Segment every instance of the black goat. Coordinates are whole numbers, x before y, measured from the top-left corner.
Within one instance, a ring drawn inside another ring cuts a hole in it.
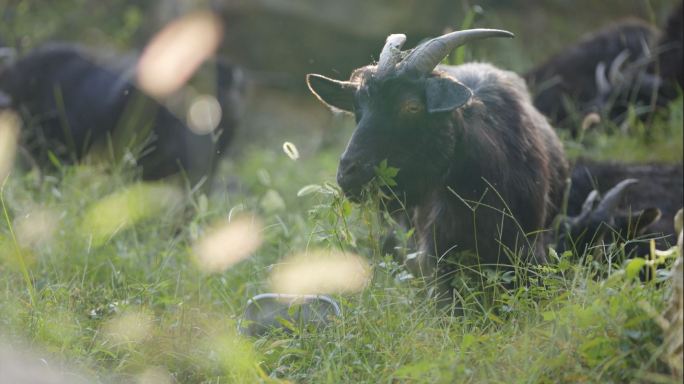
[[[684,40],[683,36],[684,32],[683,20],[684,14],[684,3],[680,3],[678,7],[676,7],[672,10],[660,35],[657,45],[658,53],[657,59],[650,67],[648,72],[658,73],[664,82],[664,88],[661,92],[666,99],[672,99],[676,97],[677,93],[676,86],[684,90]]]
[[[634,104],[638,115],[646,116],[653,111],[653,106],[663,106],[677,97],[678,89],[682,87],[682,3],[671,12],[662,31],[640,20],[630,19],[618,22],[585,36],[579,41],[523,75],[533,91],[535,106],[561,127],[577,128],[577,119],[568,119],[574,112],[580,117],[589,112],[600,112],[617,122],[624,120],[629,106]]]
[[[19,110],[25,118],[25,128],[22,134],[22,143],[40,164],[46,164],[48,151],[53,152],[63,163],[82,159],[94,145],[106,146],[113,142],[116,158],[120,159],[128,149],[139,153],[138,163],[142,169],[142,178],[150,180],[159,179],[185,170],[193,183],[204,176],[211,175],[218,153],[224,150],[229,141],[236,123],[235,116],[229,113],[233,96],[230,92],[242,83],[234,77],[234,69],[223,64],[217,67],[218,94],[219,102],[224,104],[224,112],[219,127],[223,132],[218,135],[197,134],[188,129],[187,125],[157,101],[146,95],[133,84],[132,71],[120,71],[97,64],[88,52],[79,46],[63,43],[51,43],[35,49],[0,71],[0,94],[4,93],[10,107]]]
[[[416,231],[420,260],[417,266],[425,274],[435,273],[443,278],[449,271],[448,263],[436,263],[444,255],[464,251],[475,253],[483,264],[511,264],[508,252],[531,256],[529,262],[544,262],[545,253],[535,231],[545,228],[559,210],[568,170],[560,141],[544,117],[533,107],[524,80],[515,74],[486,64],[467,64],[459,66],[438,66],[439,62],[456,47],[472,40],[488,37],[512,37],[507,31],[478,29],[454,32],[428,41],[408,52],[399,51],[405,40],[405,35],[390,35],[377,64],[356,70],[349,81],[337,81],[318,75],[307,75],[310,90],[328,106],[355,114],[357,127],[339,163],[337,181],[346,195],[358,198],[364,186],[375,177],[374,167],[387,158],[387,165],[400,168],[392,192],[401,200]]]
[[[605,71],[610,68],[609,78],[615,82],[620,68],[628,59],[632,63],[647,56],[648,49],[656,42],[657,30],[646,23],[638,20],[627,20],[609,26],[586,36],[560,53],[553,56],[544,63],[527,72],[524,76],[533,92],[535,106],[550,119],[562,126],[574,111],[581,116],[589,112],[601,110],[613,90]],[[643,84],[630,84],[628,89],[620,90],[626,93],[632,91],[637,92],[638,99],[649,101],[653,87],[652,78],[643,79]],[[648,61],[642,67],[647,67]]]
[[[640,235],[646,234],[657,239],[656,244],[660,250],[676,244],[677,240],[673,225],[674,214],[683,206],[684,184],[684,167],[680,164],[642,164],[638,165],[580,160],[575,164],[571,176],[571,189],[568,197],[567,214],[570,218],[563,223],[568,227],[562,229],[559,250],[572,246],[580,253],[584,252],[586,246],[604,235],[615,236],[621,240],[630,239]],[[643,242],[629,243],[625,253],[636,252],[640,255],[648,254],[648,244]],[[598,199],[598,194],[603,195],[603,200]],[[572,244],[564,243],[569,240]]]

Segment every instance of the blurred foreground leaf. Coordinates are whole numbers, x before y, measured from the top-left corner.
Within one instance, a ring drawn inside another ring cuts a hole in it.
[[[156,217],[177,207],[181,203],[182,193],[177,189],[166,185],[154,183],[139,183],[105,197],[92,205],[88,208],[81,226],[82,233],[92,235],[94,245],[101,245],[119,232],[140,221]]]

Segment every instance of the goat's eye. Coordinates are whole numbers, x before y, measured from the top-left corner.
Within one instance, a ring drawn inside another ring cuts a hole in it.
[[[400,110],[402,114],[410,114],[408,115],[416,114],[422,112],[424,108],[422,104],[422,103],[416,100],[406,100],[408,101],[404,101],[401,105]]]

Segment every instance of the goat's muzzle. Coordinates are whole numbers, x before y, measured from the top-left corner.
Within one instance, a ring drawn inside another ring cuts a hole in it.
[[[354,201],[359,201],[363,187],[371,181],[374,176],[374,171],[373,167],[370,163],[360,161],[359,159],[343,156],[340,161],[337,173],[337,181],[342,190],[347,197]]]

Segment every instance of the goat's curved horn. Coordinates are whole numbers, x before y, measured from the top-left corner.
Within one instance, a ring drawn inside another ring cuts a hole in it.
[[[637,183],[638,181],[637,179],[629,178],[622,181],[606,192],[598,207],[597,206],[597,211],[605,212],[612,215],[620,201],[626,192],[629,187]]]
[[[514,37],[513,33],[504,30],[490,29],[470,29],[468,30],[456,31],[432,39],[418,46],[402,61],[401,65],[403,70],[414,70],[421,74],[428,74],[452,51],[456,48],[470,41],[493,37]]]
[[[381,52],[377,66],[377,74],[382,75],[388,73],[393,70],[396,64],[400,61],[401,55],[401,48],[406,40],[406,36],[403,34],[391,34],[386,40],[386,42]]]
[[[639,40],[641,47],[642,53],[643,51],[642,55],[649,58],[652,58],[652,54],[649,42],[646,40],[645,36],[642,35],[640,39]]]
[[[590,214],[596,207],[599,204],[600,200],[599,192],[595,189],[590,192],[585,200],[582,205],[581,212],[579,216],[585,216]]]
[[[595,80],[598,94],[603,97],[607,97],[612,91],[612,87],[606,76],[606,65],[604,62],[600,62],[595,69]]]
[[[624,78],[623,71],[623,66],[631,53],[626,49],[618,54],[614,59],[611,64],[609,69],[608,76],[610,83],[615,86],[620,84]]]

